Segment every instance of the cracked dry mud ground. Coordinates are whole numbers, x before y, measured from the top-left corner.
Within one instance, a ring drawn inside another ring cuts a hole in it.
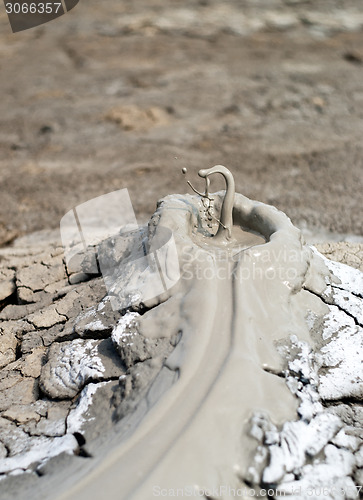
[[[266,414],[256,413],[251,420],[249,434],[259,442],[256,454],[248,472],[247,483],[256,487],[273,489],[277,498],[288,495],[291,499],[304,500],[321,496],[334,500],[362,498],[363,465],[362,358],[362,339],[363,327],[362,304],[362,274],[329,260],[325,260],[326,265],[340,281],[327,287],[324,293],[317,296],[330,308],[321,325],[313,313],[307,318],[315,348],[294,336],[279,346],[278,350],[287,361],[286,370],[278,375],[284,378],[290,391],[299,399],[298,416],[297,420],[285,422],[280,428],[274,425]],[[324,244],[319,247],[329,255],[347,248],[346,244]]]
[[[0,498],[7,498],[20,494],[16,485],[18,474],[24,471],[41,476],[52,470],[52,461],[44,463],[44,459],[56,456],[57,463],[65,453],[79,457],[90,457],[98,448],[97,437],[104,436],[114,423],[132,409],[144,392],[173,346],[168,340],[158,339],[140,344],[121,343],[116,349],[110,335],[121,314],[111,310],[102,278],[81,273],[69,275],[63,261],[64,255],[60,243],[49,244],[31,236],[16,241],[15,247],[0,249],[1,294],[0,337],[0,480],[9,475],[16,482],[13,490],[0,481]],[[96,404],[89,410],[91,400]],[[84,427],[86,421],[92,423]]]
[[[171,6],[161,0],[127,2],[84,0],[66,16],[41,27],[14,35],[10,31],[4,11],[0,20],[0,58],[2,70],[0,78],[0,169],[1,174],[0,241],[6,242],[17,234],[57,226],[61,217],[75,205],[115,189],[128,187],[139,221],[147,220],[154,210],[154,201],[169,193],[181,191],[180,168],[200,169],[219,163],[230,166],[245,196],[275,205],[289,215],[299,228],[310,227],[362,236],[361,196],[362,188],[363,18],[363,3],[359,0],[263,0],[255,1],[177,0]]]
[[[68,275],[63,260],[63,250],[59,243],[50,243],[46,232],[18,239],[13,246],[0,250],[2,275],[0,325],[1,346],[0,395],[0,498],[23,498],[25,487],[39,487],[36,477],[55,474],[70,466],[76,469],[82,466],[82,461],[98,452],[100,441],[112,432],[114,424],[130,412],[145,394],[148,386],[175,344],[163,338],[145,343],[141,336],[133,336],[132,313],[128,313],[122,327],[122,340],[114,329],[121,315],[110,308],[102,278],[81,273]],[[344,384],[350,372],[339,360],[337,377],[345,387],[339,391],[339,384],[332,388],[329,381],[324,384],[324,371],[337,365],[336,353],[331,360],[329,349],[331,339],[327,333],[318,355],[302,342],[292,339],[289,346],[281,346],[283,356],[289,360],[288,369],[284,375],[291,390],[300,400],[299,421],[287,423],[279,430],[263,415],[256,414],[252,422],[251,433],[260,443],[246,483],[260,487],[279,484],[282,489],[301,484],[322,486],[320,472],[329,480],[336,479],[336,461],[341,464],[338,486],[352,491],[362,478],[361,388],[349,395]],[[342,289],[334,287],[334,301],[327,291],[322,299],[330,305],[331,317],[327,319],[333,331],[340,324],[349,337],[360,321],[361,309],[354,310],[354,303],[344,301],[344,282]],[[362,244],[338,244],[318,245],[319,250],[358,267],[362,266]],[[321,450],[328,445],[328,463],[321,461]],[[314,431],[325,428],[317,445]],[[314,384],[319,370],[320,382],[318,393]],[[314,445],[304,438],[310,431]],[[332,340],[339,343],[335,332]],[[310,464],[314,464],[315,476]],[[356,462],[351,458],[355,452]]]

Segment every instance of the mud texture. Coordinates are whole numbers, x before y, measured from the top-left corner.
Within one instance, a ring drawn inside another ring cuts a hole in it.
[[[42,233],[17,240],[13,246],[1,250],[1,272],[4,279],[0,328],[2,337],[1,438],[2,448],[0,498],[24,498],[30,487],[36,489],[39,498],[48,498],[55,484],[63,498],[100,497],[101,491],[110,498],[150,498],[154,484],[175,488],[191,484],[206,491],[227,483],[232,487],[269,487],[286,490],[290,487],[325,486],[328,480],[335,480],[340,489],[353,491],[360,478],[361,375],[361,271],[325,261],[304,243],[300,233],[282,212],[235,194],[233,235],[240,236],[226,245],[211,237],[206,209],[198,196],[171,195],[162,200],[146,228],[149,252],[158,248],[166,227],[173,233],[178,254],[166,256],[165,276],[176,276],[176,265],[181,278],[161,295],[150,296],[150,270],[141,268],[129,247],[116,259],[112,282],[107,291],[102,277],[66,268],[63,253],[53,234]],[[342,259],[357,264],[361,245],[325,245],[326,253],[341,252]],[[132,299],[127,308],[112,310],[110,296],[119,290]],[[113,246],[118,249],[116,237],[100,245],[110,259]],[[224,193],[213,194],[215,214],[219,214]],[[192,452],[193,460],[179,460]],[[256,438],[261,442],[256,454]]]
[[[1,271],[0,354],[0,498],[24,498],[34,481],[34,490],[43,498],[50,498],[50,485],[37,482],[44,475],[51,478],[69,477],[69,468],[76,471],[86,459],[96,453],[100,436],[105,436],[124,415],[131,412],[159,370],[164,356],[174,348],[167,340],[156,342],[152,350],[147,346],[137,359],[132,358],[133,349],[124,345],[121,356],[111,338],[111,332],[122,314],[112,310],[106,296],[107,292],[102,277],[81,272],[70,274],[65,264],[63,249],[52,233],[42,232],[16,241],[12,247],[0,250]],[[52,457],[56,457],[56,467],[52,466]]]
[[[180,174],[182,166],[195,171],[217,163],[229,165],[235,173],[237,190],[254,199],[273,204],[288,214],[297,226],[362,236],[361,192],[362,182],[363,20],[362,0],[267,0],[255,1],[177,0],[171,6],[160,0],[126,2],[83,0],[67,15],[33,30],[12,35],[4,11],[0,20],[1,70],[0,83],[0,159],[1,178],[0,241],[4,243],[17,235],[58,225],[60,218],[74,206],[103,193],[127,186],[140,222],[147,221],[155,209],[154,201],[170,193],[185,190]]]
[[[279,350],[288,361],[287,369],[279,375],[285,378],[290,391],[299,398],[298,420],[284,422],[282,427],[275,426],[267,414],[255,414],[251,421],[250,433],[259,443],[253,464],[249,467],[248,482],[258,490],[262,488],[272,489],[277,498],[288,495],[289,498],[302,500],[322,495],[332,500],[339,500],[361,498],[363,440],[362,435],[362,358],[363,354],[362,333],[362,305],[363,275],[352,268],[326,259],[325,263],[339,280],[330,287],[328,295],[324,294],[320,297],[329,307],[322,319],[313,314],[308,315],[314,345],[300,341],[293,335],[285,345],[281,344]],[[337,245],[336,251],[341,252],[341,245]]]

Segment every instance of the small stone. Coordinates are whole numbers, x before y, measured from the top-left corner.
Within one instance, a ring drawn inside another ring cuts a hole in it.
[[[69,276],[69,282],[71,285],[76,284],[87,281],[88,280],[90,275],[82,272],[78,272],[80,273],[75,273]]]

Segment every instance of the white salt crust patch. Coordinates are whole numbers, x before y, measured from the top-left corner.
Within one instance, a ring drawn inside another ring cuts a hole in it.
[[[249,478],[256,484],[260,483],[269,484],[276,488],[276,498],[287,495],[292,500],[302,500],[321,497],[332,500],[359,499],[358,486],[353,481],[355,467],[362,467],[363,437],[352,434],[355,428],[344,424],[340,418],[333,413],[334,406],[330,408],[323,405],[321,401],[340,400],[347,398],[363,399],[363,330],[356,317],[361,317],[363,306],[362,292],[363,286],[363,274],[359,271],[342,264],[332,262],[324,258],[324,262],[341,282],[327,287],[333,302],[323,320],[322,340],[326,342],[317,353],[307,343],[299,341],[295,335],[291,337],[291,348],[299,353],[291,360],[291,349],[281,348],[281,354],[289,359],[286,380],[289,388],[300,400],[298,412],[300,420],[287,422],[279,429],[274,426],[265,415],[255,415],[252,420],[250,434],[261,443],[257,448],[254,462],[248,470]],[[307,323],[310,328],[314,325],[314,317],[308,314]]]
[[[108,383],[106,382],[101,382],[96,384],[92,383],[88,384],[82,391],[77,405],[73,410],[71,410],[67,418],[67,432],[69,433],[82,432],[83,426],[85,422],[89,422],[95,418],[87,416],[87,412],[91,405],[92,405],[93,397],[99,388]]]
[[[53,344],[49,351],[49,359],[42,371],[41,376],[41,381],[47,394],[53,397],[74,397],[88,381],[101,379],[105,371],[105,367],[100,358],[98,349],[99,341],[92,339],[77,339],[58,344]]]
[[[22,472],[35,463],[44,463],[51,458],[56,456],[63,452],[73,454],[78,448],[78,443],[75,437],[71,434],[66,434],[65,436],[53,438],[40,437],[29,440],[29,446],[27,450],[14,456],[6,458],[0,460],[0,473],[3,474],[16,471]]]
[[[357,269],[351,267],[345,264],[340,263],[332,261],[328,259],[317,251],[313,246],[312,249],[323,259],[324,263],[327,267],[334,275],[341,282],[333,284],[338,287],[348,291],[354,294],[362,296],[363,292],[363,273]]]
[[[135,328],[137,324],[137,320],[140,316],[140,314],[136,312],[128,312],[120,318],[117,324],[116,328],[113,329],[111,337],[113,341],[116,345],[120,345],[122,343],[126,343],[126,345],[132,345],[132,339],[136,333]]]
[[[345,398],[354,398],[361,399],[363,396],[363,329],[355,324],[353,319],[343,313],[335,306],[329,306],[330,311],[326,319],[327,331],[323,330],[323,336],[331,340],[315,355],[317,363],[320,367],[320,371],[324,370],[319,377],[319,395],[324,400],[337,400]]]

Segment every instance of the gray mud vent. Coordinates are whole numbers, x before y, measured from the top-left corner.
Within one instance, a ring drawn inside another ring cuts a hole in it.
[[[61,16],[73,8],[78,4],[79,0],[12,0],[4,0],[5,8],[10,22],[11,28],[14,33],[32,28],[48,22]]]

